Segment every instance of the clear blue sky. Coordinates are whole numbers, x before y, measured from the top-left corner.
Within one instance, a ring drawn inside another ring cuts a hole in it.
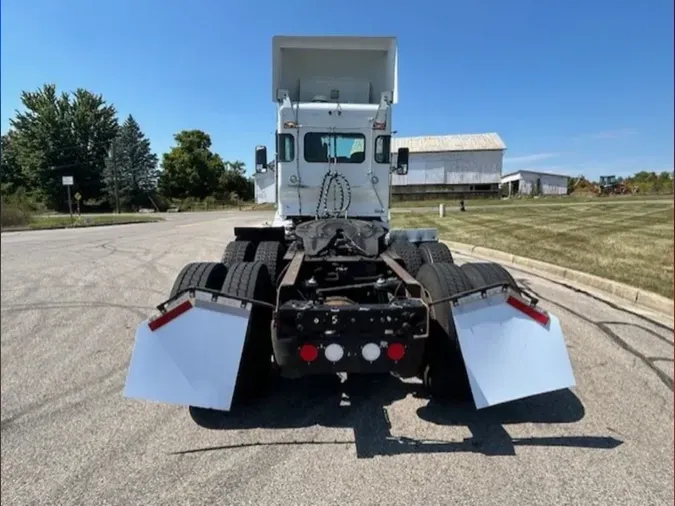
[[[214,149],[226,159],[242,159],[250,168],[255,144],[266,143],[270,148],[275,117],[271,94],[271,37],[276,34],[396,35],[399,43],[399,101],[394,114],[399,136],[497,131],[508,145],[504,171],[527,168],[590,176],[631,173],[638,170],[673,170],[673,0],[555,0],[391,1],[387,2],[287,0],[282,2],[206,0],[3,0],[1,24],[2,132],[6,131],[23,89],[33,89],[52,81],[63,91],[84,87],[101,94],[116,106],[122,118],[132,112],[152,142],[153,149],[160,154],[172,145],[174,132],[190,128],[203,129],[212,136]]]

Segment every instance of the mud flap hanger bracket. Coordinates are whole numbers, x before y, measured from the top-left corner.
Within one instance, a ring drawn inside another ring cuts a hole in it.
[[[535,307],[538,304],[539,300],[520,287],[515,287],[511,284],[507,282],[502,282],[498,283],[494,283],[475,289],[468,290],[446,297],[428,302],[429,307],[439,304],[446,303],[451,303],[455,306],[459,305],[461,300],[472,296],[478,294],[484,299],[496,293],[506,293],[511,290],[515,291],[520,295],[529,299],[531,307]]]
[[[275,310],[276,306],[271,303],[250,298],[237,296],[226,294],[218,290],[199,287],[189,287],[180,291],[162,303],[156,306],[157,310],[162,313],[166,313],[166,306],[180,298],[188,292],[190,298],[196,298],[196,292],[209,293],[212,297],[212,302],[216,302],[220,299],[235,301],[239,301],[243,305],[247,304],[263,306]]]

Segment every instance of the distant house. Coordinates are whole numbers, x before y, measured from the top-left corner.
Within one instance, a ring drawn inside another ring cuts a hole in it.
[[[392,199],[398,200],[429,199],[476,195],[491,196],[498,196],[502,172],[503,154],[507,147],[497,133],[471,134],[398,138],[392,138],[392,149],[394,161],[398,148],[407,147],[410,153],[408,174],[401,176],[393,174],[392,179]]]
[[[508,173],[501,177],[501,183],[506,186],[503,192],[509,196],[526,195],[531,195],[533,194],[550,196],[555,195],[567,195],[569,177],[564,175],[555,174],[543,172],[521,170],[516,172]]]

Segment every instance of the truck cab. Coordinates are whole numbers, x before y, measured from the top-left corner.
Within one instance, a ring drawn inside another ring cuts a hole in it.
[[[274,177],[276,208],[275,225],[326,216],[346,216],[388,222],[392,170],[402,175],[407,172],[408,149],[402,148],[398,154],[396,167],[391,164],[392,106],[397,100],[397,57],[395,37],[298,37],[278,36],[273,38],[273,99],[277,105],[276,138]],[[271,180],[266,147],[256,147],[256,177]]]

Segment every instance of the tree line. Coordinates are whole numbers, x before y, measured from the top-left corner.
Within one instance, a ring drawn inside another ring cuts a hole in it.
[[[673,172],[663,171],[657,174],[655,171],[643,171],[638,172],[631,176],[627,177],[616,177],[616,182],[623,184],[630,188],[634,193],[647,194],[669,194],[673,193],[675,188],[674,181]],[[592,186],[596,186],[601,182],[588,179],[582,175],[576,178],[569,178],[568,183],[568,193],[572,193],[576,191],[588,191]]]
[[[55,84],[46,84],[35,91],[23,91],[21,95],[22,111],[17,111],[10,121],[10,129],[1,138],[1,191],[4,203],[9,199],[21,197],[49,209],[63,211],[68,209],[67,195],[62,183],[62,176],[73,176],[72,194],[80,193],[85,209],[102,211],[107,210],[133,211],[143,208],[154,208],[161,211],[182,201],[206,201],[214,204],[250,200],[254,197],[253,179],[245,176],[245,164],[240,161],[229,162],[213,151],[211,137],[202,130],[183,130],[174,135],[175,145],[160,157],[152,151],[151,144],[132,114],[120,122],[115,106],[107,102],[102,95],[80,88],[73,92],[58,92]]]

